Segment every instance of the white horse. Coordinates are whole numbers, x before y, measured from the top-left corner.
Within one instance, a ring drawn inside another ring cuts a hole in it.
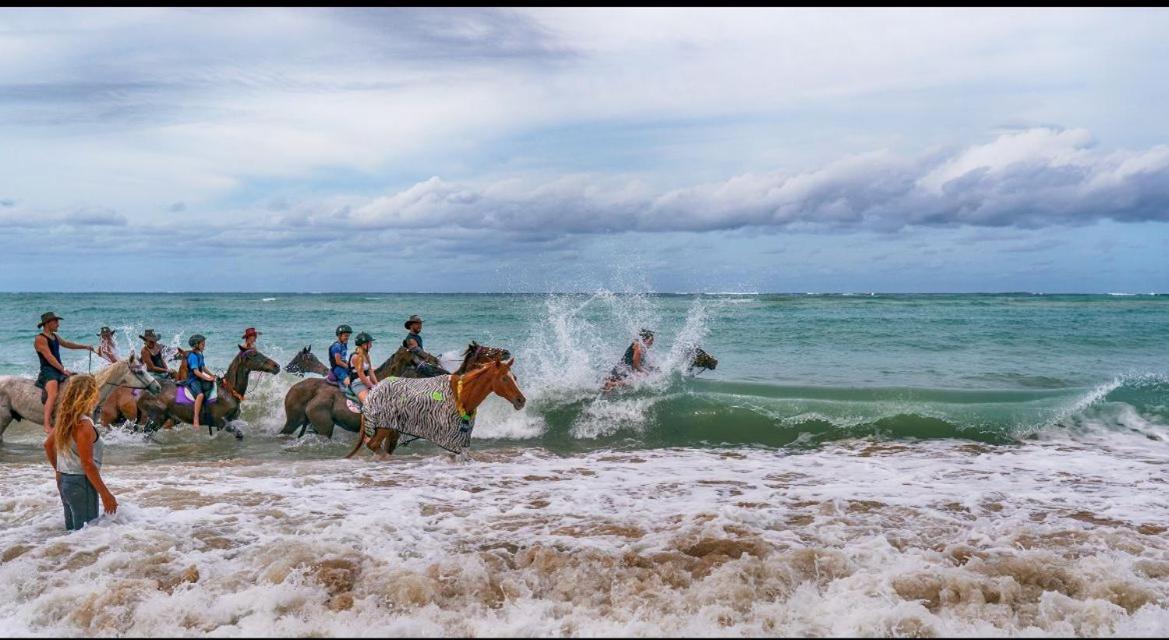
[[[13,420],[23,420],[41,425],[43,414],[42,390],[36,386],[33,379],[17,376],[0,376],[0,442],[4,433]],[[128,358],[116,362],[94,374],[100,391],[98,407],[100,409],[108,395],[119,387],[135,389],[145,389],[152,394],[160,392],[161,386],[157,380],[147,372],[136,354],[132,352]]]

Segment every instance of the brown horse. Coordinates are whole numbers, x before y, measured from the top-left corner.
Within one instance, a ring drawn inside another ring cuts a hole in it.
[[[255,371],[273,374],[279,373],[279,365],[256,350],[240,347],[239,352],[229,366],[224,376],[217,379],[218,401],[203,405],[212,418],[207,425],[209,431],[214,427],[234,432],[238,440],[243,435],[226,424],[238,417],[240,406],[247,391],[250,372]],[[163,382],[162,392],[152,396],[142,395],[138,401],[139,415],[144,416],[147,430],[157,429],[167,423],[184,423],[193,424],[193,405],[176,403],[178,388],[174,382]]]
[[[300,376],[310,373],[326,376],[329,372],[329,368],[316,357],[311,351],[311,344],[300,350],[297,354],[284,368],[285,372]]]
[[[380,456],[378,449],[384,441],[386,456],[394,451],[401,431],[424,437],[455,453],[462,453],[468,446],[477,408],[492,392],[508,401],[517,412],[525,406],[526,400],[511,369],[515,359],[487,362],[467,372],[441,376],[427,380],[392,379],[381,381],[370,391],[363,415],[364,425],[358,441],[346,457],[352,457],[364,444]],[[442,389],[433,388],[436,382]]]
[[[136,423],[139,415],[137,405],[142,389],[119,385],[105,398],[101,405],[99,424],[110,426],[126,422]],[[157,381],[150,393],[156,393],[160,388],[158,381],[167,379],[159,378],[153,374],[148,374]],[[179,360],[185,353],[180,350],[170,359]],[[133,357],[137,358],[137,354],[133,353]]]
[[[287,392],[284,402],[286,417],[286,423],[281,433],[289,435],[300,429],[298,436],[302,436],[310,424],[318,435],[331,439],[335,424],[350,432],[360,432],[360,415],[348,409],[344,395],[337,385],[322,378],[310,378],[297,383]],[[411,378],[420,377],[412,365],[413,354],[402,347],[374,371],[379,381],[393,376]],[[463,353],[463,361],[457,372],[462,373],[483,363],[510,358],[510,353],[504,349],[482,346],[473,341]]]

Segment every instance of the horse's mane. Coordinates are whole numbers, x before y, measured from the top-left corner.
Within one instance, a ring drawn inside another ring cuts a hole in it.
[[[103,386],[110,381],[116,370],[119,374],[119,377],[124,374],[128,367],[129,357],[125,360],[119,360],[100,370],[93,375],[99,388]]]

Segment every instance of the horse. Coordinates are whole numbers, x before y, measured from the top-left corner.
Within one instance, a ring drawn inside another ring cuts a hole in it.
[[[709,369],[713,370],[717,368],[718,360],[695,343],[682,346],[683,360],[687,362],[687,373],[695,375]],[[629,372],[619,373],[620,369],[615,367],[613,371],[607,375],[602,386],[602,393],[609,393],[629,384],[632,380]]]
[[[0,376],[0,442],[9,424],[15,420],[24,420],[40,425],[43,418],[43,409],[42,390],[36,386],[33,379],[16,376]],[[99,387],[99,408],[113,392],[122,389],[144,389],[155,395],[161,391],[160,383],[145,370],[136,353],[132,353],[124,360],[120,360],[99,371],[94,375]],[[59,399],[64,394],[58,394]]]
[[[138,399],[141,394],[141,388],[122,385],[114,388],[100,405],[98,424],[109,426],[127,422],[136,423],[139,415],[137,407]],[[157,393],[161,390],[161,386],[158,382],[167,378],[159,378],[152,372],[147,373],[156,381],[156,385],[150,393]],[[182,355],[176,354],[170,359],[175,360],[179,359]],[[137,359],[137,354],[130,354]]]
[[[364,444],[376,453],[384,441],[386,455],[391,454],[401,433],[423,438],[455,454],[460,454],[468,448],[478,407],[492,392],[510,402],[518,412],[527,402],[511,370],[514,359],[488,362],[468,372],[418,379],[393,378],[381,381],[368,393],[362,415],[362,431],[356,444],[346,457],[352,457]]]
[[[288,364],[284,368],[285,372],[304,377],[305,373],[312,373],[325,376],[329,373],[329,368],[316,357],[311,351],[311,345],[308,345],[298,352]]]
[[[228,426],[228,422],[238,417],[241,404],[244,400],[249,381],[249,374],[253,371],[274,374],[279,373],[279,365],[255,349],[239,347],[239,352],[229,366],[224,376],[217,378],[216,387],[218,398],[212,403],[208,397],[204,402],[204,410],[210,414],[211,421],[206,425],[210,433],[213,427],[234,432],[238,440],[243,437],[241,433]],[[173,382],[168,381],[163,383],[162,391],[154,396],[141,396],[138,401],[138,414],[145,417],[146,430],[155,430],[167,423],[182,423],[193,424],[193,405],[175,401],[180,388]]]
[[[303,436],[310,424],[318,434],[328,438],[332,437],[335,424],[348,431],[355,432],[360,431],[360,414],[349,409],[344,395],[336,384],[322,378],[310,378],[297,383],[287,392],[284,402],[286,423],[281,433],[288,436],[300,428],[299,436]],[[374,371],[379,381],[391,377],[416,378],[420,377],[412,365],[413,354],[403,347],[399,349]],[[510,358],[508,350],[492,347],[482,346],[473,340],[463,353],[463,361],[457,373],[462,373],[484,362]]]

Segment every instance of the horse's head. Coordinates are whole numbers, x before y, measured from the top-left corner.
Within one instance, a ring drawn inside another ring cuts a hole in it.
[[[463,362],[456,373],[464,373],[479,366],[479,365],[490,362],[497,362],[509,359],[511,355],[507,349],[479,345],[476,341],[472,341],[468,346],[463,353]]]
[[[311,344],[301,349],[284,368],[284,372],[300,375],[307,373],[315,373],[323,376],[328,374],[328,369],[315,355],[311,353]]]
[[[697,369],[702,370],[709,369],[713,370],[717,368],[718,360],[700,347],[695,346],[688,367],[691,370]]]
[[[171,357],[171,361],[177,361],[182,360],[187,356],[187,351],[181,348],[176,347],[172,356]]]
[[[161,384],[147,370],[135,352],[132,352],[126,360],[113,366],[125,365],[125,371],[120,373],[120,378],[114,382],[119,386],[146,390],[153,395],[161,392]]]
[[[511,372],[511,368],[514,363],[514,358],[507,361],[495,361],[485,365],[487,375],[492,376],[491,388],[492,392],[510,402],[515,410],[521,410],[526,405],[526,398],[520,390],[515,375]]]
[[[264,355],[254,348],[239,347],[240,352],[237,357],[245,370],[249,372],[254,371],[258,371],[271,374],[277,374],[280,370],[279,364]]]

